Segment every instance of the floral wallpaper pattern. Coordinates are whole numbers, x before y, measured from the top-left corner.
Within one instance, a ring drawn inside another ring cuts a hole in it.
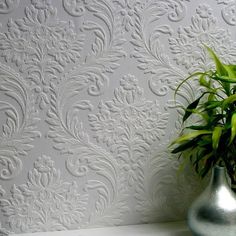
[[[185,84],[178,93],[176,102],[174,98],[174,91],[178,83],[194,71],[213,67],[204,48],[204,44],[213,48],[224,61],[236,61],[236,47],[234,29],[236,22],[236,0],[211,0],[207,2],[200,0],[6,0],[0,0],[0,175],[0,234],[78,229],[82,228],[180,220],[184,219],[189,205],[205,184],[188,168],[179,174],[179,161],[169,153],[168,145],[181,129],[182,106],[193,100],[199,91],[194,82]]]

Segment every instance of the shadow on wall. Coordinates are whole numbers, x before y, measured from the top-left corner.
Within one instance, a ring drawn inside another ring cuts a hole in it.
[[[185,230],[181,230],[181,231],[174,233],[173,236],[193,236],[189,231]],[[163,234],[163,236],[164,236],[164,235]],[[171,236],[172,236],[172,235],[171,234]]]
[[[185,229],[186,230],[181,230],[177,232],[172,233],[168,234],[170,233],[164,234],[162,235],[165,236],[193,236],[191,232],[190,234],[190,231],[189,231]]]
[[[182,231],[174,232],[168,232],[157,234],[155,234],[155,236],[193,236],[193,235],[190,231],[186,230],[180,230]],[[153,235],[154,236],[154,233]]]

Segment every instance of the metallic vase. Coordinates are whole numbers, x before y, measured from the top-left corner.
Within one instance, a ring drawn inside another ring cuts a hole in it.
[[[217,166],[213,168],[211,179],[209,184],[203,192],[193,203],[188,212],[188,225],[194,236],[236,236],[236,196],[229,186],[226,175],[225,168]]]

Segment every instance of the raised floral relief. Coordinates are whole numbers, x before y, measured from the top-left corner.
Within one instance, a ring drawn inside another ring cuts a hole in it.
[[[182,112],[181,107],[186,101],[192,101],[194,88],[191,83],[186,83],[177,94],[177,101],[173,101],[173,91],[178,83],[185,78],[192,70],[212,66],[205,63],[206,55],[203,49],[203,44],[210,46],[226,61],[235,58],[235,44],[231,37],[230,31],[235,24],[235,0],[216,0],[208,5],[200,1],[194,2],[195,10],[190,0],[32,0],[25,1],[14,0],[0,0],[0,16],[2,20],[0,38],[0,118],[0,185],[0,208],[1,217],[0,235],[6,235],[10,233],[24,233],[120,225],[132,223],[184,220],[188,204],[199,189],[200,182],[186,170],[185,175],[177,172],[179,163],[171,157],[166,147],[181,125],[178,115]],[[227,24],[227,29],[218,24]],[[174,113],[177,103],[180,108]]]
[[[51,8],[52,10],[51,1],[52,0],[31,0],[32,5],[36,8],[39,9],[45,10]]]
[[[165,15],[167,15],[169,20],[173,22],[178,22],[182,20],[185,17],[186,13],[186,3],[191,1],[189,0],[153,0],[149,1],[146,1],[146,3],[143,9],[147,9],[152,10],[152,13],[154,17],[156,14],[156,18],[160,19],[159,18]]]
[[[62,21],[57,18],[57,9],[53,7],[50,0],[40,1],[31,0],[31,5],[25,8],[25,17],[17,20],[9,19],[6,33],[0,33],[0,55],[4,58],[7,63],[14,63],[24,75],[26,81],[34,92],[36,98],[36,102],[41,110],[49,106],[50,88],[52,84],[57,85],[63,78],[74,77],[80,77],[82,83],[88,86],[88,92],[91,96],[101,94],[103,87],[107,87],[108,77],[104,74],[113,72],[119,66],[118,61],[125,55],[121,47],[124,42],[121,36],[121,31],[118,17],[112,15],[112,5],[105,1],[98,2],[94,1],[86,4],[86,9],[96,17],[103,21],[105,25],[100,25],[92,20],[83,22],[83,28],[80,33],[75,33],[75,28],[72,21]],[[81,58],[81,54],[84,47],[85,30],[89,36],[91,30],[95,37],[94,42],[91,42],[91,53],[87,53],[86,57]],[[77,2],[73,1],[64,1],[64,7],[72,14],[76,14],[77,10]]]
[[[56,79],[58,82],[58,78],[62,72],[64,72],[66,66],[77,61],[80,57],[80,52],[82,48],[84,38],[84,34],[75,34],[74,30],[74,26],[72,22],[60,21],[57,17],[57,11],[51,4],[51,0],[43,1],[38,1],[32,0],[32,5],[25,8],[25,17],[17,20],[9,19],[6,33],[0,33],[0,55],[5,58],[6,62],[10,63],[11,62],[16,64],[19,68],[20,72],[24,72],[26,74],[25,78],[27,83],[31,85],[31,89],[34,91],[37,98],[36,100],[40,108],[42,109],[49,104],[49,85]]]
[[[196,10],[196,15],[192,16],[191,20],[192,24],[187,27],[179,27],[178,32],[178,38],[170,37],[169,42],[171,51],[174,55],[174,59],[178,65],[182,65],[190,72],[192,72],[198,68],[206,69],[211,67],[213,65],[208,63],[207,56],[204,50],[204,45],[206,45],[213,49],[221,56],[225,58],[225,60],[233,60],[236,54],[235,47],[235,42],[231,39],[231,35],[229,31],[223,28],[217,27],[217,19],[213,15],[213,10],[209,5],[205,4],[200,4]]]
[[[221,11],[223,19],[224,19],[227,24],[234,26],[236,25],[236,1],[234,0],[218,0],[217,3],[220,4],[224,4],[225,6],[223,7]]]
[[[113,2],[117,5],[118,13],[122,19],[122,25],[125,31],[128,32],[133,31],[135,27],[135,15],[138,13],[143,12],[145,15],[147,8],[152,9],[152,12],[150,12],[151,16],[155,16],[156,20],[158,17],[158,19],[165,15],[168,15],[169,20],[175,22],[177,22],[183,19],[186,13],[186,7],[184,3],[182,2],[186,1],[186,2],[190,0],[183,0],[185,1],[179,0],[153,0],[149,1],[133,0],[114,0]]]
[[[91,142],[90,138],[84,128],[83,122],[80,115],[84,111],[90,111],[94,108],[89,100],[81,100],[81,94],[87,90],[88,94],[94,96],[101,95],[108,86],[109,78],[106,73],[113,73],[116,68],[119,67],[119,60],[125,55],[122,46],[124,41],[121,35],[121,28],[119,18],[113,14],[113,6],[107,1],[91,1],[86,4],[86,9],[101,20],[106,27],[99,24],[95,21],[85,21],[83,30],[94,35],[95,39],[92,45],[92,51],[87,55],[84,63],[78,65],[70,70],[57,88],[51,87],[52,95],[51,93],[50,108],[47,114],[47,121],[50,127],[48,137],[52,138],[54,142],[54,148],[58,150],[67,157],[66,166],[67,170],[75,177],[88,179],[87,188],[93,192],[91,196],[95,199],[87,224],[95,226],[120,224],[122,221],[122,215],[127,211],[127,207],[125,203],[126,194],[125,193],[124,180],[119,176],[118,165],[109,152]],[[94,175],[98,177],[90,179],[90,175]]]
[[[54,167],[54,161],[52,161],[50,157],[43,155],[35,161],[33,169],[29,171],[28,177],[28,181],[24,184],[18,186],[14,185],[11,190],[11,196],[8,198],[1,198],[0,201],[1,210],[6,217],[10,227],[15,233],[60,230],[77,228],[80,223],[87,205],[88,195],[86,192],[82,193],[79,188],[76,182],[66,182],[61,179],[61,172]]]
[[[2,227],[2,224],[0,220],[0,235],[3,236],[7,236],[11,233],[13,232],[11,232],[4,227]],[[4,189],[3,189],[1,185],[0,186],[0,197],[2,198],[5,194],[6,193]]]
[[[0,14],[6,14],[11,12],[17,8],[19,4],[20,0],[1,0],[0,3]]]
[[[185,73],[171,63],[171,60],[165,50],[164,46],[161,42],[161,38],[165,38],[166,41],[173,33],[173,30],[170,25],[164,24],[160,24],[159,20],[163,18],[166,14],[171,13],[168,11],[169,7],[170,7],[176,10],[176,13],[172,12],[168,17],[176,20],[177,21],[183,18],[185,14],[185,5],[183,5],[183,2],[175,1],[161,1],[157,2],[153,1],[149,1],[141,10],[137,10],[135,14],[135,30],[132,35],[132,39],[131,42],[134,46],[134,51],[131,55],[136,58],[138,62],[138,68],[142,70],[146,74],[150,74],[149,81],[149,87],[153,93],[159,96],[164,96],[168,95],[170,91],[174,89],[177,82],[183,79],[186,75]]]
[[[63,4],[64,8],[67,12],[68,13],[73,16],[78,17],[83,15],[85,11],[85,8],[82,0],[63,0]]]
[[[101,102],[99,106],[99,114],[89,114],[89,120],[92,130],[95,131],[95,136],[98,142],[105,143],[111,152],[115,155],[120,167],[127,176],[128,183],[132,186],[134,182],[136,182],[137,178],[136,174],[138,166],[146,160],[146,154],[149,150],[151,144],[157,140],[161,140],[161,137],[164,136],[168,120],[168,114],[161,112],[158,102],[150,101],[146,100],[143,95],[143,90],[138,85],[138,80],[132,75],[128,74],[123,77],[120,82],[120,87],[114,90],[114,97],[111,101]]]
[[[122,25],[123,29],[127,32],[131,31],[132,27],[134,27],[134,18],[135,10],[141,6],[142,1],[138,0],[114,0],[113,2],[115,3],[118,9],[118,13],[122,19]]]
[[[89,35],[91,35],[94,40],[91,44],[91,51],[88,52],[85,58],[83,63],[79,64],[75,67],[73,67],[65,77],[67,81],[73,81],[79,86],[79,90],[81,91],[86,89],[89,95],[93,96],[97,96],[101,95],[108,86],[110,80],[108,75],[111,75],[120,65],[120,60],[126,56],[123,46],[125,40],[122,34],[122,31],[120,19],[115,13],[114,7],[110,1],[103,0],[99,1],[92,0],[90,1],[86,1],[85,7],[89,13],[96,17],[95,20],[84,21],[83,26],[83,30]]]
[[[31,145],[35,138],[40,137],[40,133],[37,129],[37,122],[39,121],[35,107],[33,95],[29,88],[25,83],[23,79],[11,69],[0,63],[0,111],[1,119],[0,124],[2,127],[0,134],[0,179],[6,180],[15,177],[22,170],[22,163],[21,158],[27,155],[30,150],[35,146]]]
[[[9,234],[13,233],[9,231],[1,226],[1,222],[0,224],[0,235],[3,236],[9,236]]]
[[[54,140],[54,147],[67,156],[67,169],[73,175],[80,178],[86,177],[88,180],[88,188],[96,190],[100,197],[95,205],[101,207],[96,207],[95,211],[91,213],[90,224],[95,226],[108,225],[113,223],[118,224],[122,221],[120,218],[127,209],[125,204],[127,200],[128,182],[130,187],[135,186],[137,178],[137,169],[147,160],[146,156],[151,144],[158,140],[160,141],[168,122],[168,114],[160,112],[160,106],[155,102],[146,100],[143,95],[143,91],[138,85],[138,80],[132,75],[128,74],[121,79],[119,88],[115,89],[114,94],[114,99],[111,101],[101,102],[98,114],[89,113],[89,121],[98,143],[102,143],[107,144],[107,150],[103,149],[92,142],[83,127],[83,123],[80,120],[80,113],[78,109],[92,110],[88,102],[84,101],[81,103],[76,102],[71,104],[70,107],[64,105],[64,101],[63,95],[67,87],[63,86],[51,100],[51,110],[49,111],[47,120],[50,126],[50,130],[48,136]],[[98,179],[103,178],[99,181],[90,177],[92,173],[98,175]],[[73,97],[73,93],[69,94]],[[67,116],[62,115],[67,113]]]
[[[50,127],[48,135],[54,142],[54,148],[66,157],[66,167],[70,174],[79,179],[86,179],[86,188],[90,192],[90,196],[92,200],[92,209],[90,212],[89,219],[85,219],[81,225],[82,227],[86,227],[88,225],[99,226],[119,224],[123,223],[122,215],[127,212],[126,199],[127,197],[125,184],[125,180],[120,176],[119,167],[116,161],[111,154],[104,149],[93,143],[84,128],[81,119],[81,112],[86,111],[91,111],[93,108],[90,102],[85,100],[75,100],[76,90],[71,90],[74,80],[64,82],[67,83],[58,90],[54,90],[51,100],[51,107],[47,115],[47,121]],[[65,100],[64,94],[68,95]],[[68,88],[70,93],[66,92]],[[71,105],[65,105],[69,103]]]

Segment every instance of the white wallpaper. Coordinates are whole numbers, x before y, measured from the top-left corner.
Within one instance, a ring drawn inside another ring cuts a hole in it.
[[[179,220],[184,218],[189,204],[201,188],[202,183],[188,169],[178,174],[178,160],[170,155],[167,147],[180,128],[181,105],[193,100],[194,83],[185,85],[179,93],[175,105],[173,92],[177,84],[193,71],[211,67],[203,44],[210,46],[226,61],[235,61],[236,57],[235,31],[236,23],[236,0],[62,0],[0,0],[0,146],[0,206],[1,236],[11,232],[17,233],[74,229],[90,227]]]

